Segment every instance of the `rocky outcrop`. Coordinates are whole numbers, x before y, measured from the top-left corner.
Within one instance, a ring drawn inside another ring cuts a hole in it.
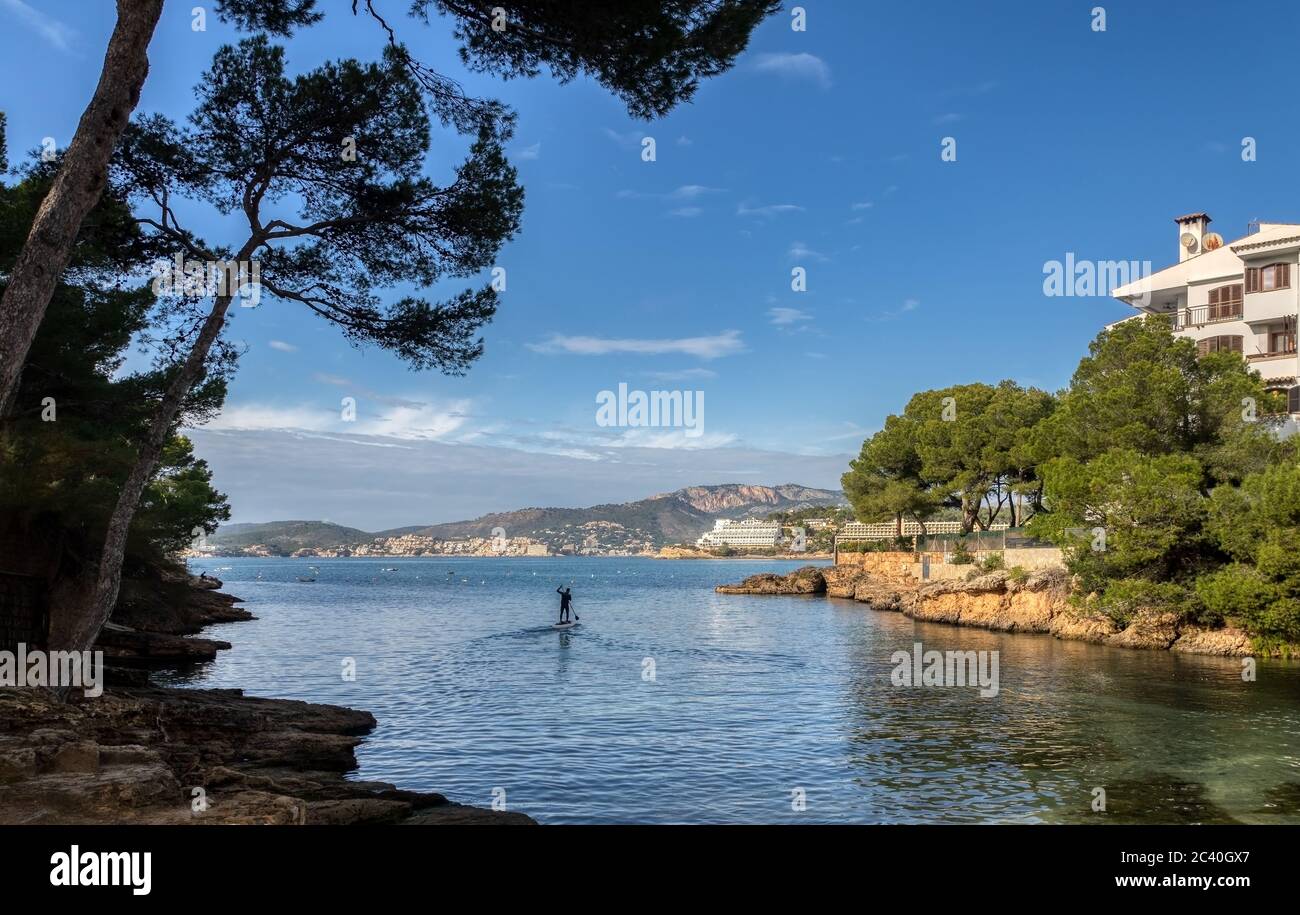
[[[1254,653],[1248,633],[1232,627],[1209,629],[1184,623],[1175,612],[1154,609],[1138,612],[1123,628],[1103,613],[1077,606],[1070,601],[1070,578],[1064,569],[1048,568],[1017,577],[1004,570],[981,574],[973,570],[967,579],[948,579],[926,583],[919,582],[900,566],[898,571],[883,560],[868,564],[858,560],[831,567],[807,567],[785,576],[767,573],[750,576],[738,585],[718,586],[717,592],[729,594],[819,594],[866,603],[878,611],[897,611],[918,620],[979,627],[998,631],[1049,634],[1064,640],[1078,640],[1116,647],[1241,657]]]
[[[1230,656],[1244,656],[1254,654],[1251,638],[1247,632],[1236,627],[1228,626],[1216,629],[1209,629],[1193,626],[1182,627],[1177,638],[1169,647],[1173,651],[1207,655]]]
[[[716,586],[715,591],[726,594],[756,594],[779,595],[802,594],[825,594],[827,589],[827,583],[821,568],[812,566],[804,567],[786,575],[780,575],[773,573],[762,573],[747,577],[740,584]]]
[[[250,611],[234,606],[242,601],[237,597],[220,592],[223,583],[217,578],[192,576],[180,567],[160,567],[142,571],[123,582],[118,602],[112,614],[112,622],[134,629],[179,636],[196,634],[210,624],[243,621],[254,619]]]
[[[217,578],[190,576],[183,568],[164,566],[140,571],[124,581],[120,597],[110,621],[100,633],[95,648],[104,652],[106,664],[115,669],[154,669],[185,666],[214,659],[218,651],[231,649],[231,644],[223,640],[186,637],[212,624],[255,619],[251,613],[234,605],[241,602],[239,598],[220,592],[223,583]]]
[[[1013,578],[1007,572],[996,571],[967,580],[946,580],[922,586],[910,595],[903,608],[904,612],[917,619],[966,625],[1011,632],[1050,632],[1052,620],[1066,609],[1069,582],[1063,572],[1044,571],[1032,574],[1022,580]]]
[[[0,690],[0,823],[79,824],[113,823],[170,824],[532,823],[526,815],[456,805],[439,794],[404,791],[382,782],[349,781],[343,776],[357,767],[354,749],[376,724],[370,713],[334,706],[247,697],[237,690],[186,690],[145,688],[108,690],[101,697],[61,703],[41,689]]]
[[[230,650],[231,642],[200,638],[188,638],[133,629],[109,622],[105,625],[95,644],[95,649],[104,651],[105,664],[115,666],[156,668],[182,665],[214,660],[219,650]]]

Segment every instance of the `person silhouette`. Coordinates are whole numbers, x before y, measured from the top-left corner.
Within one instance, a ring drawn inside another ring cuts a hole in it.
[[[560,623],[569,622],[568,618],[571,612],[571,604],[572,598],[571,593],[571,589],[561,586],[556,589],[561,596],[560,613]]]

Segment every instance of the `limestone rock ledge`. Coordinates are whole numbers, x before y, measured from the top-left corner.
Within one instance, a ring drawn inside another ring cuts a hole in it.
[[[779,595],[802,594],[825,594],[827,589],[827,584],[821,567],[807,566],[785,575],[770,573],[761,573],[747,577],[741,583],[734,585],[719,585],[715,589],[718,593],[731,594],[758,594]]]
[[[1001,631],[1050,634],[1057,638],[1146,650],[1168,650],[1222,656],[1245,656],[1253,653],[1249,634],[1232,627],[1209,629],[1181,623],[1175,613],[1155,610],[1139,612],[1124,629],[1103,614],[1079,609],[1069,602],[1070,581],[1065,569],[1043,569],[1018,579],[1001,570],[965,579],[947,579],[923,584],[907,574],[885,575],[851,566],[805,567],[785,576],[769,573],[750,576],[739,584],[716,587],[720,594],[820,594],[867,603],[875,610],[897,611],[917,620],[978,627]]]
[[[404,791],[385,783],[347,780],[344,774],[357,768],[355,748],[376,724],[369,712],[297,701],[246,697],[241,691],[144,688],[110,689],[94,700],[77,696],[62,704],[42,689],[0,689],[0,824],[178,824],[533,823],[527,815],[456,805],[439,794]],[[193,809],[200,796],[207,809]]]

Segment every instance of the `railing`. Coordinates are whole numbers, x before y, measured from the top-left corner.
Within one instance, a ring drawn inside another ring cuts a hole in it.
[[[837,536],[838,540],[875,540],[888,539],[898,536],[898,529],[895,523],[889,522],[865,524],[858,522],[850,522],[844,526]],[[959,534],[962,530],[962,523],[958,521],[927,522],[924,526],[924,531],[921,524],[911,520],[905,520],[902,524],[902,536],[946,534]],[[991,530],[1004,530],[1010,526],[1005,522],[998,522],[991,525]]]
[[[1261,361],[1276,358],[1289,357],[1293,357],[1297,355],[1297,349],[1294,345],[1288,348],[1280,350],[1261,353],[1248,354],[1245,359],[1249,362]]]
[[[1227,321],[1241,320],[1243,316],[1242,302],[1238,301],[1225,304],[1192,306],[1175,311],[1173,315],[1175,330],[1183,330],[1188,328]]]

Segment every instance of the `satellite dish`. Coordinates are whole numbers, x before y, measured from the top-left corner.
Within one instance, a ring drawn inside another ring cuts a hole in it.
[[[1197,248],[1197,239],[1192,233],[1184,232],[1180,237],[1180,242],[1189,253],[1195,252]]]
[[[1207,251],[1212,251],[1222,247],[1224,241],[1221,235],[1217,233],[1208,233],[1204,239],[1204,249]]]

